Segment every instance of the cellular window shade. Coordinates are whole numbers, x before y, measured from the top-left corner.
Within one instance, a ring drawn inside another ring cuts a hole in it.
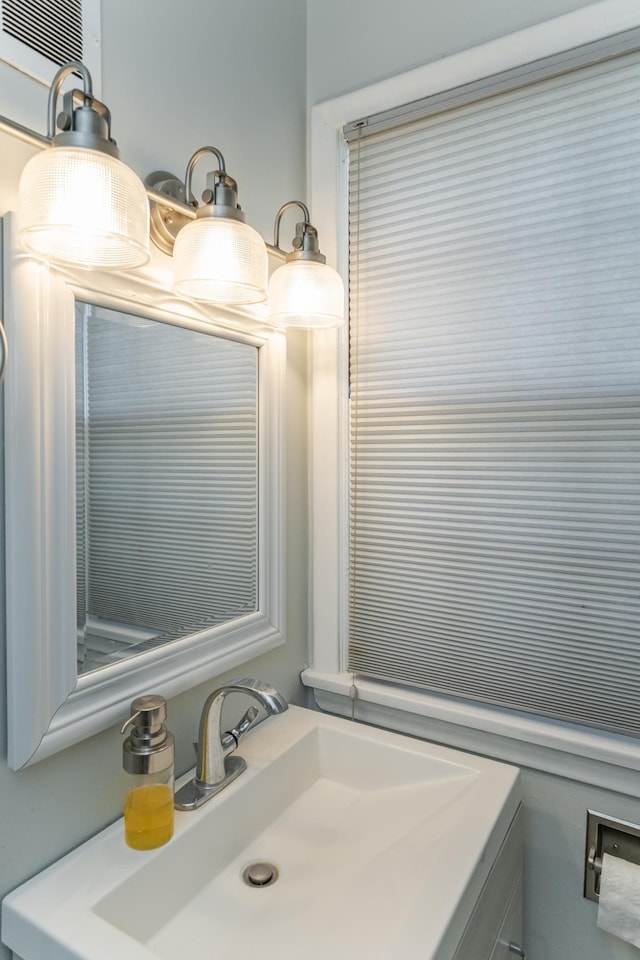
[[[76,356],[84,356],[84,364],[76,364],[78,623],[118,625],[124,638],[129,628],[132,642],[149,633],[155,643],[176,639],[253,611],[257,608],[257,350],[253,346],[80,303],[76,311]]]
[[[640,58],[633,54],[371,135],[350,142],[351,454],[350,669],[362,675],[639,736],[640,720]]]

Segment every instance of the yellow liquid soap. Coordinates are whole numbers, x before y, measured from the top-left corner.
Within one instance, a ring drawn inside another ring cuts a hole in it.
[[[124,812],[126,844],[137,850],[150,850],[165,844],[173,836],[174,822],[174,800],[172,788],[166,784],[155,784],[136,788],[129,792],[126,802]]]

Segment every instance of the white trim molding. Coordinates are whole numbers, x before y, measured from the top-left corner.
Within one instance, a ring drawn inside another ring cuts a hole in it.
[[[640,27],[640,7],[636,0],[601,0],[578,10],[313,107],[311,117],[310,148],[311,204],[326,254],[347,277],[347,151],[343,129],[354,121],[492,77]],[[351,715],[355,692],[346,665],[348,602],[348,525],[349,491],[347,331],[342,329],[313,337],[310,427],[311,499],[311,668],[303,674],[303,683],[314,688],[320,707]],[[640,796],[640,742],[633,739],[428,694],[357,678],[357,718],[543,770]]]
[[[4,320],[12,353],[5,380],[8,764],[17,770],[126,718],[131,698],[150,690],[170,697],[284,643],[285,623],[284,488],[285,336],[250,314],[214,309],[172,297],[169,273],[160,254],[149,267],[126,274],[56,270],[18,250],[13,219],[9,214],[4,222]],[[74,307],[75,299],[244,342],[258,348],[258,596],[257,611],[78,677],[76,671],[75,401]]]

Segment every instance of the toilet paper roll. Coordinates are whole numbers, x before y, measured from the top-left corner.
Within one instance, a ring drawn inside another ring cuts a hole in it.
[[[640,866],[633,864],[626,860],[605,853],[602,859],[602,871],[600,879],[600,888],[597,921],[598,927],[640,948]]]

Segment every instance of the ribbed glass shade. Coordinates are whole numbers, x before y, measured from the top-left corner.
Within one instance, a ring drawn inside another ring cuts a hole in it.
[[[226,304],[245,304],[263,302],[266,298],[267,274],[268,267],[266,246],[259,234],[253,228],[242,222],[226,218],[208,217],[189,222],[178,234],[174,248],[174,292],[198,300]]]
[[[344,322],[344,286],[340,275],[331,267],[316,261],[294,260],[285,264],[274,272],[270,280],[269,289],[269,317],[271,321],[280,325],[313,328],[338,326]]]
[[[112,269],[136,267],[149,260],[149,204],[144,186],[134,172],[121,161],[104,153],[84,148],[52,147],[30,159],[24,169],[19,185],[18,220],[19,240],[27,250],[47,259],[88,267]]]

